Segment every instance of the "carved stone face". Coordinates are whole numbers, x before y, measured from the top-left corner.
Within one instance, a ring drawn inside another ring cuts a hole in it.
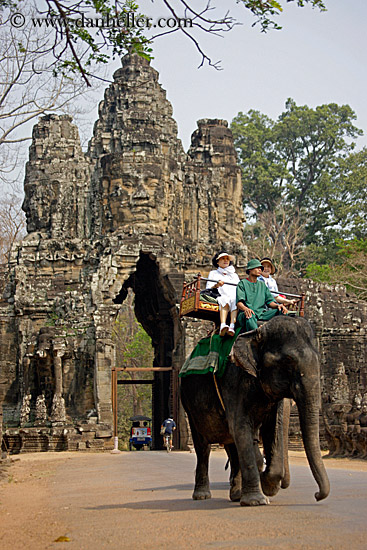
[[[50,336],[46,334],[40,334],[38,340],[38,348],[36,353],[40,358],[44,358],[48,355],[49,355],[51,350],[52,344]]]
[[[158,212],[162,210],[162,202],[159,201],[159,182],[157,179],[146,177],[144,181],[140,181],[137,188],[135,189],[130,197],[130,208],[136,222],[149,222],[152,218],[156,219],[160,217]]]
[[[51,229],[51,214],[53,210],[59,194],[59,182],[54,181],[43,184],[41,183],[28,183],[24,186],[25,196],[22,206],[22,208],[26,215],[27,223],[27,231],[30,233],[36,231],[43,231]]]
[[[121,178],[112,180],[110,186],[109,203],[115,227],[118,225],[135,224],[144,223],[148,224],[162,219],[165,208],[164,199],[164,185],[158,178],[146,176],[147,177],[137,176],[133,177],[125,175]],[[106,195],[107,189],[104,190]]]

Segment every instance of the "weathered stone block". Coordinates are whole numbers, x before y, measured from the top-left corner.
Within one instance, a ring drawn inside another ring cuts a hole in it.
[[[95,437],[98,438],[111,438],[112,436],[113,435],[111,430],[99,430],[97,429],[95,433]]]
[[[104,441],[101,439],[93,439],[95,440],[90,440],[86,442],[86,446],[88,449],[101,450],[104,448]]]

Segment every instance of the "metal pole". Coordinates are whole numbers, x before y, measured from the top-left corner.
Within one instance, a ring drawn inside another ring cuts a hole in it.
[[[270,292],[273,294],[279,295],[283,294],[287,296],[301,298],[301,295],[293,294],[291,294],[286,292],[278,291],[280,292],[272,291]],[[214,282],[218,282],[218,280],[214,280],[202,277],[201,278],[200,280],[205,281]],[[236,283],[224,282],[223,283],[227,285],[236,286],[237,288],[237,284]]]

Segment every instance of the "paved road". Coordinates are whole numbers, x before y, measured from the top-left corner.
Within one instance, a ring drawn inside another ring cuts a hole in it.
[[[308,467],[300,461],[291,467],[291,486],[272,499],[269,506],[244,508],[228,500],[228,472],[223,471],[226,460],[224,450],[212,452],[210,465],[212,500],[194,502],[191,498],[196,458],[194,454],[179,452],[168,454],[164,451],[111,454],[90,454],[71,459],[60,465],[53,480],[52,508],[56,509],[70,542],[66,546],[67,550],[136,549],[259,549],[304,550],[308,549],[339,550],[367,550],[367,473],[353,470],[328,469],[332,489],[331,496],[317,504],[313,495],[317,488]],[[60,543],[52,543],[50,548],[60,548]]]

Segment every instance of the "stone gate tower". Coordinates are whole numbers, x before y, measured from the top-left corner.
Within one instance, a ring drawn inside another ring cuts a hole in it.
[[[6,425],[17,424],[21,415],[26,424],[28,410],[43,402],[52,426],[47,445],[56,445],[62,433],[72,446],[71,431],[95,415],[94,446],[107,442],[111,427],[111,369],[114,365],[115,349],[111,336],[114,319],[130,287],[135,292],[135,314],[152,339],[155,352],[154,366],[172,366],[175,374],[191,345],[189,334],[195,324],[179,321],[177,306],[184,278],[210,269],[212,255],[219,248],[225,248],[236,256],[238,268],[245,265],[246,249],[242,240],[243,219],[240,170],[237,165],[231,132],[224,120],[200,120],[187,155],[183,150],[170,104],[158,81],[158,73],[141,57],[134,55],[124,57],[99,108],[99,115],[87,153],[82,152],[77,129],[68,116],[47,115],[35,126],[26,171],[24,209],[27,219],[27,238],[13,249],[1,303],[1,362],[0,394]],[[170,375],[156,373],[153,409],[159,411],[155,423],[156,433],[163,414],[168,414],[171,383]]]

